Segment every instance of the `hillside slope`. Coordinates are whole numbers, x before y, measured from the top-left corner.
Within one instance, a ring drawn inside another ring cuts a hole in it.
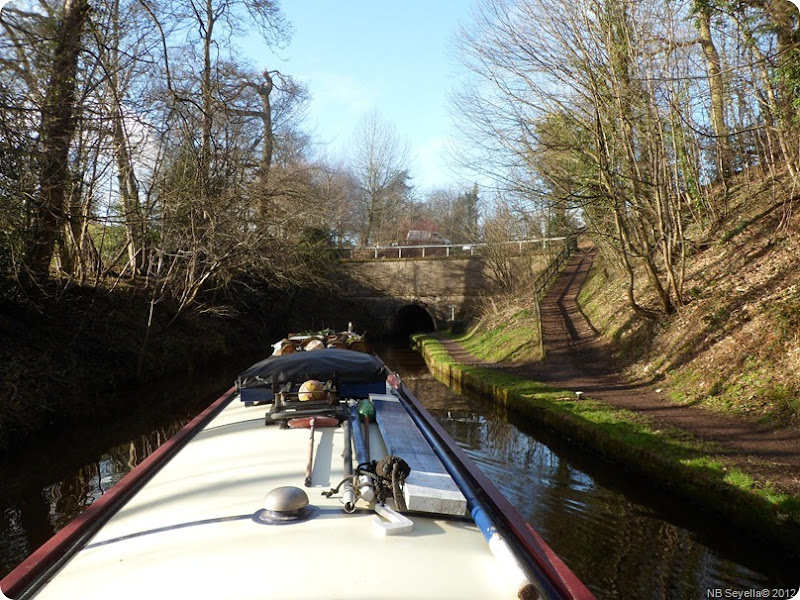
[[[685,290],[687,305],[675,314],[654,323],[635,317],[625,304],[622,279],[607,263],[593,272],[579,299],[590,320],[615,342],[617,357],[632,378],[655,383],[680,404],[691,404],[748,417],[763,423],[800,425],[800,187],[783,178],[752,184],[742,180],[730,189],[729,213],[713,230],[694,233],[694,250],[687,263]],[[643,301],[655,305],[655,299],[642,295]]]

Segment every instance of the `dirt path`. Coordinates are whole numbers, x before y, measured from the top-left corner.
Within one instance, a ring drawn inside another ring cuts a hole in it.
[[[697,407],[672,405],[667,396],[657,393],[645,384],[625,381],[617,372],[608,347],[582,311],[576,298],[587,277],[595,256],[595,250],[580,250],[569,262],[541,304],[546,358],[545,363],[530,363],[507,366],[483,363],[473,357],[454,342],[441,339],[454,359],[463,364],[474,364],[503,370],[527,378],[548,383],[572,391],[580,391],[594,399],[650,416],[659,427],[673,427],[719,445],[719,453],[759,479],[771,481],[780,490],[800,497],[800,432],[794,429],[762,425],[708,411]]]

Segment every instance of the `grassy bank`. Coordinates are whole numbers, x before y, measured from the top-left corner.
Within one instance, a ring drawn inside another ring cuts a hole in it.
[[[468,390],[489,398],[507,409],[544,424],[575,443],[649,477],[665,488],[689,498],[766,538],[777,541],[794,553],[800,554],[800,499],[776,492],[768,483],[754,481],[750,475],[726,463],[718,457],[713,447],[702,444],[680,431],[657,429],[639,414],[614,408],[588,399],[578,399],[571,393],[490,369],[463,365],[454,362],[440,342],[428,336],[414,336],[414,343],[436,378],[457,391]]]
[[[683,285],[685,306],[655,321],[634,316],[624,298],[625,276],[607,262],[598,262],[580,292],[579,302],[588,319],[615,348],[617,360],[627,368],[630,379],[656,381],[675,404],[698,406],[713,411],[778,426],[800,425],[800,262],[800,211],[792,198],[794,182],[787,179],[767,179],[757,182],[736,181],[729,190],[727,215],[705,231],[693,226]],[[646,273],[638,272],[636,295],[641,304],[654,308],[658,300],[648,288]]]

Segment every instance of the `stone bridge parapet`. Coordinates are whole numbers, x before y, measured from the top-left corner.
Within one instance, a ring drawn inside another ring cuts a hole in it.
[[[404,321],[408,319],[424,319],[422,311],[429,316],[431,326],[428,330],[444,329],[450,321],[469,320],[477,315],[481,297],[497,294],[498,287],[491,269],[484,258],[478,256],[466,258],[415,260],[398,260],[386,259],[375,261],[349,262],[340,265],[347,277],[347,287],[343,296],[362,311],[361,322],[368,322],[371,330],[379,335],[397,333],[406,334]]]

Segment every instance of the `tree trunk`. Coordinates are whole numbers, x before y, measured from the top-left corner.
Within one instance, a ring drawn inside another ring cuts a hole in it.
[[[614,215],[618,239],[620,243],[620,248],[617,254],[621,257],[621,261],[627,274],[627,280],[626,293],[629,305],[636,314],[652,319],[653,315],[647,310],[637,303],[635,296],[635,273],[633,267],[630,262],[628,248],[630,244],[628,233],[619,212],[615,210]]]
[[[119,48],[121,33],[121,25],[119,21],[119,0],[112,2],[112,33],[108,59],[109,84],[113,106],[112,116],[113,120],[112,133],[120,196],[120,203],[126,234],[126,242],[129,266],[134,277],[141,272],[144,266],[144,227],[139,195],[139,190],[134,168],[129,138],[125,126],[125,115],[122,107],[124,94],[119,74],[122,67],[119,57]]]
[[[727,180],[730,174],[730,149],[729,134],[725,119],[725,93],[719,54],[713,40],[711,29],[711,10],[707,1],[697,2],[698,9],[696,14],[700,44],[705,57],[708,75],[711,104],[711,120],[716,138],[717,159],[720,179]]]
[[[210,194],[209,186],[212,149],[211,145],[214,109],[212,91],[212,68],[211,51],[214,41],[213,32],[216,21],[216,17],[214,13],[212,0],[206,0],[206,19],[202,26],[203,38],[203,67],[201,79],[201,105],[202,109],[201,122],[201,141],[198,173],[202,205],[206,203]]]
[[[26,263],[34,277],[47,279],[58,233],[65,221],[65,204],[69,181],[68,163],[70,146],[76,129],[75,110],[76,76],[82,35],[89,17],[90,7],[87,0],[66,0],[63,18],[59,25],[53,56],[50,76],[43,105],[40,130],[39,190],[33,202],[32,213],[32,226],[26,250]]]
[[[263,73],[265,83],[258,86],[256,89],[262,103],[262,111],[261,115],[264,131],[264,138],[262,148],[262,155],[259,167],[259,176],[265,185],[268,179],[272,161],[274,142],[273,137],[272,114],[270,96],[274,87],[274,83],[271,75],[266,69]]]
[[[761,80],[766,103],[764,114],[767,124],[767,134],[770,138],[770,131],[774,131],[777,137],[779,146],[790,174],[795,177],[798,171],[792,158],[793,152],[788,133],[788,129],[784,120],[778,97],[776,96],[771,76],[767,68],[768,60],[759,47],[758,40],[754,37],[753,32],[749,25],[741,19],[735,17],[738,30],[742,33],[750,50],[755,58],[756,68]],[[772,166],[772,157],[767,163]],[[767,148],[772,149],[771,142]]]
[[[784,149],[786,164],[791,175],[796,176],[798,172],[796,166],[800,157],[797,150],[798,142],[797,128],[798,116],[796,92],[800,84],[795,66],[800,59],[800,29],[795,23],[796,7],[790,4],[788,0],[772,0],[769,4],[769,12],[776,24],[777,52],[778,61],[777,74],[778,83],[777,87],[778,95],[779,118],[783,135],[789,140]]]
[[[784,74],[780,71],[793,69],[792,62],[797,60],[800,52],[800,31],[795,23],[796,7],[791,5],[788,0],[772,0],[767,9],[775,23],[776,31],[778,69],[779,73],[778,82],[779,105],[781,112],[781,116],[785,123],[792,123],[798,112],[793,103],[795,99],[795,84],[794,78]]]
[[[270,96],[274,88],[274,81],[269,71],[263,70],[264,84],[253,85],[262,103],[260,114],[264,131],[263,133],[262,154],[259,166],[258,175],[261,187],[260,211],[263,223],[267,224],[269,217],[269,196],[267,190],[274,148],[272,109]]]
[[[123,116],[118,106],[118,113],[115,118],[113,129],[115,155],[117,166],[117,175],[120,193],[120,201],[126,233],[128,263],[134,276],[141,272],[144,264],[144,247],[143,218],[139,200],[138,185],[136,179],[126,133],[124,129]]]

